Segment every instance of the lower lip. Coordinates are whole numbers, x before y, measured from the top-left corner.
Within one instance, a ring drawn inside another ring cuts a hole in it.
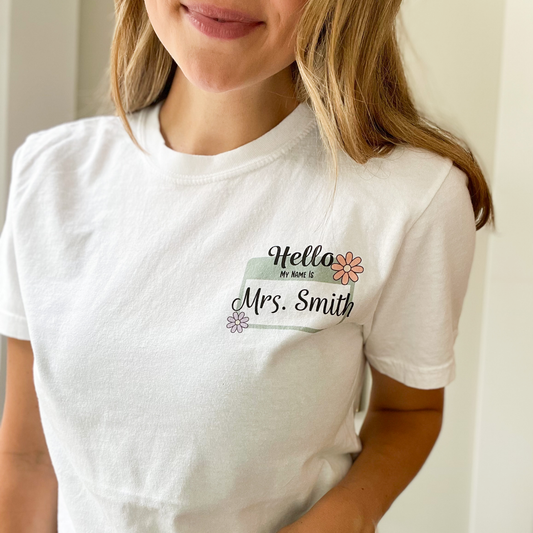
[[[240,22],[220,22],[190,10],[186,6],[181,5],[188,19],[201,33],[214,38],[229,40],[239,38],[247,35],[263,24],[263,22],[244,23]]]

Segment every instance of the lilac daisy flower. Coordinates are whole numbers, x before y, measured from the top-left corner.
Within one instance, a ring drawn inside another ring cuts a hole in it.
[[[248,323],[249,317],[246,317],[244,312],[239,312],[241,313],[234,312],[232,316],[227,317],[228,322],[226,325],[227,328],[231,328],[231,332],[233,333],[236,331],[240,333],[243,331],[243,328],[248,328]]]

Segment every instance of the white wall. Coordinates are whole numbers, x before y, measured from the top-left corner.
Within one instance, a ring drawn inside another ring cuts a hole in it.
[[[10,34],[10,2],[7,0],[0,0],[0,220],[4,223],[9,183],[9,168],[7,164],[8,156],[7,148],[8,136],[7,127],[8,97],[9,48]],[[0,335],[0,412],[3,411],[5,392],[6,366],[6,339]]]
[[[111,100],[108,96],[108,71],[110,48],[114,26],[114,5],[112,0],[82,0],[80,6],[79,49],[78,89],[77,94],[77,114],[79,118],[102,114],[112,114],[113,109]]]
[[[498,207],[499,231],[489,238],[482,344],[482,362],[479,384],[477,429],[476,433],[471,533],[533,533],[533,376],[533,338],[531,322],[533,317],[533,158],[533,10],[532,0],[508,0],[506,4],[503,61],[495,159],[494,192]]]

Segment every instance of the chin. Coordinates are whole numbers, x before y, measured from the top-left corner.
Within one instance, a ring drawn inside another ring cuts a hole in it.
[[[196,87],[206,92],[217,93],[222,93],[241,88],[254,82],[235,71],[235,63],[226,65],[214,65],[210,62],[197,62],[193,65],[187,63],[182,66],[178,63],[180,70],[190,83]]]

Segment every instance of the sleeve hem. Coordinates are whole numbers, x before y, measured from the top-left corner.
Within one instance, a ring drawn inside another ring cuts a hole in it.
[[[422,389],[433,389],[445,387],[451,383],[456,377],[456,364],[454,358],[450,359],[446,364],[435,367],[427,367],[411,366],[402,362],[396,361],[386,361],[376,358],[372,355],[365,352],[368,363],[380,372],[410,387]]]
[[[26,319],[18,315],[0,309],[0,334],[7,337],[15,338],[21,340],[30,340],[29,331]]]

